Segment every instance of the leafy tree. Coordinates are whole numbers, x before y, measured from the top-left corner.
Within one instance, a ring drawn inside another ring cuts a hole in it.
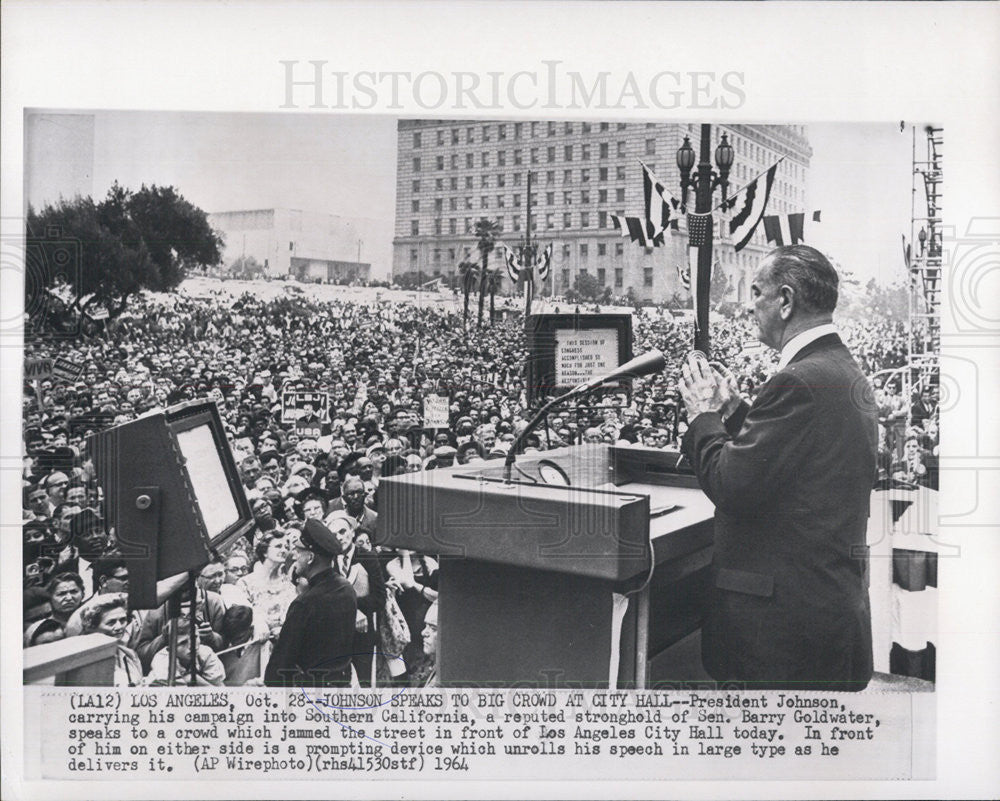
[[[719,304],[725,301],[727,295],[731,292],[733,285],[731,277],[725,273],[720,264],[716,262],[713,267],[711,276],[710,291],[709,295],[711,303]]]
[[[674,291],[666,302],[665,305],[668,310],[679,310],[685,308],[684,301],[679,291]]]
[[[497,236],[502,232],[502,227],[498,221],[482,217],[475,224],[474,233],[476,240],[476,246],[481,255],[481,265],[478,312],[478,325],[482,327],[486,290],[487,292],[487,280],[489,255],[495,248]]]
[[[265,274],[265,268],[256,260],[254,256],[240,256],[233,262],[229,269],[229,273],[235,278],[247,280],[251,280],[261,277]]]
[[[222,239],[209,226],[205,212],[185,200],[173,187],[143,186],[135,192],[114,184],[103,201],[96,203],[88,196],[45,206],[39,211],[29,207],[26,229],[26,245],[32,272],[25,284],[25,308],[31,313],[38,306],[37,295],[44,293],[65,297],[67,315],[107,308],[110,317],[117,317],[125,308],[129,297],[141,290],[168,291],[175,289],[192,269],[219,264]]]
[[[420,285],[422,277],[422,272],[410,270],[397,276],[394,280],[395,285],[404,290],[414,290]]]
[[[901,282],[885,286],[877,283],[874,278],[868,281],[864,289],[863,302],[863,309],[854,315],[869,319],[873,316],[880,317],[885,317],[901,321],[907,320],[909,313],[909,294],[905,283]]]
[[[596,277],[587,272],[581,272],[575,279],[573,288],[577,297],[582,300],[587,301],[597,301],[601,299],[604,293],[605,287],[600,283]]]

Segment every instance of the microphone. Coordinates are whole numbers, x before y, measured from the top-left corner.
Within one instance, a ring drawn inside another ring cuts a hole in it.
[[[548,411],[554,406],[606,384],[624,377],[638,377],[661,371],[666,367],[666,360],[662,352],[655,349],[645,354],[636,357],[605,375],[581,384],[562,395],[552,399],[542,406],[511,446],[505,461],[503,479],[505,483],[510,484],[513,466],[518,452],[526,438],[536,429]]]
[[[666,360],[664,355],[660,350],[655,349],[634,358],[607,374],[583,383],[571,390],[570,395],[575,395],[589,392],[605,384],[611,383],[625,377],[636,378],[662,371],[666,365]]]

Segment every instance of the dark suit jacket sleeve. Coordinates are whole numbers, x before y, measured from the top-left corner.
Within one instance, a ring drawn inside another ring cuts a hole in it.
[[[702,489],[718,508],[729,514],[741,514],[781,495],[786,469],[797,461],[793,456],[803,447],[813,420],[813,397],[810,389],[791,373],[781,372],[765,385],[753,406],[747,411],[741,431],[734,436],[727,431],[719,414],[711,412],[702,413],[691,422],[682,442],[682,449],[694,468]]]
[[[358,608],[367,616],[381,611],[384,606],[386,598],[385,580],[380,563],[376,554],[363,553],[358,555],[358,560],[368,575],[369,581],[369,591],[368,595],[358,599]]]
[[[749,404],[741,400],[740,404],[734,412],[724,421],[724,425],[727,432],[731,437],[735,437],[742,428],[744,422],[750,408]]]
[[[274,646],[265,671],[264,682],[265,686],[291,686],[300,672],[299,655],[305,641],[307,626],[307,609],[297,600],[290,604],[277,641]]]
[[[214,651],[221,650],[224,646],[224,638],[222,634],[225,611],[225,605],[220,595],[213,592],[205,591],[205,604],[207,617],[213,632],[202,639]]]
[[[135,649],[143,666],[144,671],[148,673],[154,655],[168,644],[165,632],[164,619],[164,611],[162,607],[151,611],[143,617],[137,644]]]

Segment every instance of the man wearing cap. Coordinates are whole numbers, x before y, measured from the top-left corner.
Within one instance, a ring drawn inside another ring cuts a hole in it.
[[[333,569],[332,562],[342,551],[336,536],[320,521],[311,519],[306,521],[295,549],[295,566],[298,575],[308,580],[308,588],[291,603],[265,672],[264,685],[274,687],[347,687],[351,680],[351,662],[357,604],[355,593],[349,582]]]

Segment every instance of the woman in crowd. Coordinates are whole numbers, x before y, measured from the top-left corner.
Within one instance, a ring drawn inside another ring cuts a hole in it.
[[[47,587],[51,598],[51,618],[65,627],[73,613],[81,606],[84,596],[83,580],[78,574],[67,572],[59,574],[52,578]]]
[[[250,602],[253,612],[254,640],[264,641],[276,639],[289,605],[296,596],[296,589],[288,574],[288,560],[290,552],[289,538],[285,529],[274,529],[262,535],[255,547],[256,563],[251,571],[236,583]]]
[[[83,610],[82,617],[85,634],[102,633],[116,640],[117,644],[113,682],[113,686],[137,686],[142,683],[143,671],[138,654],[124,644],[128,622],[127,597],[125,593],[107,594]]]

